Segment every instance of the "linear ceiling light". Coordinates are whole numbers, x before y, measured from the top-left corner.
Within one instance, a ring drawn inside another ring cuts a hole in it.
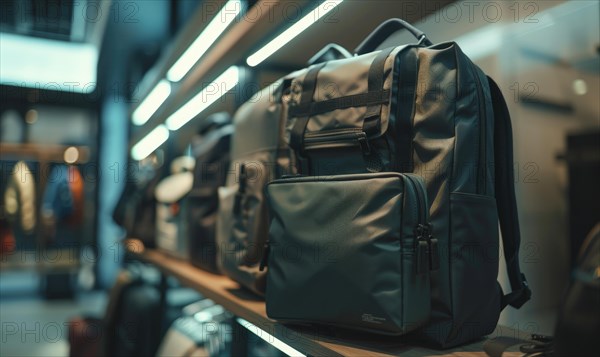
[[[131,151],[131,155],[134,160],[142,160],[153,152],[165,142],[166,142],[169,136],[169,131],[165,125],[161,124],[153,130],[132,147]]]
[[[316,8],[271,41],[266,45],[247,58],[247,64],[252,67],[256,66],[272,55],[286,44],[328,13],[344,0],[327,0],[322,3]]]
[[[242,10],[242,4],[240,0],[230,0],[223,6],[219,12],[181,56],[172,66],[167,73],[167,79],[173,82],[177,82],[181,80],[204,54],[235,19]]]
[[[135,110],[132,115],[132,120],[135,125],[142,125],[146,123],[156,111],[161,106],[171,93],[171,85],[169,81],[163,79],[159,82],[141,103]]]
[[[239,81],[239,70],[237,66],[232,66],[223,73],[206,87],[199,93],[182,106],[175,112],[167,118],[166,123],[169,130],[177,130],[199,114],[219,99],[226,93],[237,85]]]

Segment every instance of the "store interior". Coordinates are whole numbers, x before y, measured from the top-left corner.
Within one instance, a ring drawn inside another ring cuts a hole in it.
[[[0,318],[3,332],[0,356],[75,356],[79,355],[164,356],[395,355],[440,355],[450,352],[407,348],[405,340],[358,333],[341,334],[328,328],[311,337],[311,330],[295,329],[267,319],[263,300],[225,277],[189,263],[190,242],[180,237],[192,232],[184,214],[197,201],[187,200],[191,188],[179,195],[180,181],[165,183],[172,175],[193,172],[201,161],[194,158],[221,117],[230,120],[244,103],[255,100],[257,93],[288,74],[307,67],[314,55],[332,42],[351,52],[380,24],[391,18],[402,18],[424,32],[434,44],[452,41],[484,72],[498,83],[511,114],[514,152],[514,181],[521,235],[519,264],[532,292],[530,300],[519,309],[505,308],[497,324],[522,334],[554,335],[562,303],[586,236],[600,220],[600,3],[596,1],[386,1],[144,0],[3,0],[0,4],[0,223]],[[400,31],[380,44],[379,49],[416,42],[408,31]],[[504,291],[511,291],[504,259],[499,259],[498,280]],[[124,302],[114,303],[124,285],[130,292]],[[457,355],[470,349],[463,344],[451,351]],[[108,332],[103,327],[110,322],[121,329]],[[76,333],[88,333],[83,342],[77,341]],[[111,340],[111,352],[106,351],[107,340]]]

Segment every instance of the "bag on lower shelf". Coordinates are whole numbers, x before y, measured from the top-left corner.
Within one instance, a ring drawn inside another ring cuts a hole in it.
[[[222,356],[227,354],[227,348],[231,343],[232,337],[230,333],[231,329],[230,323],[232,315],[221,306],[216,304],[212,300],[204,299],[184,307],[182,316],[173,321],[162,340],[156,356],[174,356],[197,357]]]
[[[373,173],[319,177],[290,177],[268,183],[266,191],[272,220],[264,258],[268,265],[266,298],[268,317],[288,322],[323,324],[393,335],[404,334],[422,325],[430,318],[430,269],[438,269],[437,241],[430,233],[427,196],[423,180],[417,175],[393,173]]]

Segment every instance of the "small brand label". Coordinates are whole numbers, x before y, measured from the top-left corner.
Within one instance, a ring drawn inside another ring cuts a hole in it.
[[[362,321],[365,322],[377,324],[381,324],[386,321],[386,319],[382,317],[378,317],[371,314],[363,313],[361,316]]]

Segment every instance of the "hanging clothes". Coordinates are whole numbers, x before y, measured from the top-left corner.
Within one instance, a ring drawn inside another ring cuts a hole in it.
[[[12,170],[6,190],[4,194],[4,209],[8,219],[14,229],[25,234],[32,234],[37,224],[36,205],[36,185],[35,178],[26,162],[20,160]]]
[[[80,172],[76,166],[60,164],[53,167],[50,173],[42,200],[41,213],[46,227],[45,230],[52,242],[65,242],[77,239],[73,236],[75,228],[79,228],[83,222],[84,206],[84,181]]]

